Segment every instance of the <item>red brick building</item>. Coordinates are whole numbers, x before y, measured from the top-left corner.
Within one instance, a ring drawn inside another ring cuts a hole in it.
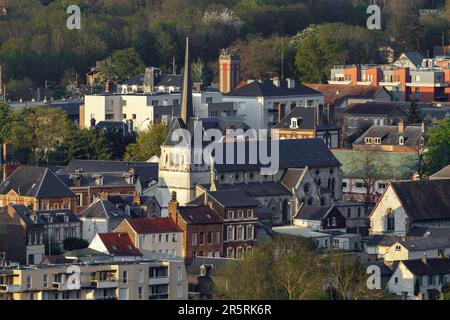
[[[179,206],[175,195],[169,203],[168,214],[172,219],[183,231],[183,253],[186,263],[190,263],[198,256],[223,257],[223,219],[218,213],[209,206],[205,205],[197,206]]]

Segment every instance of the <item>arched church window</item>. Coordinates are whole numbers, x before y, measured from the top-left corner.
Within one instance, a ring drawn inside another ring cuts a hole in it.
[[[395,231],[395,219],[394,210],[390,208],[386,211],[386,230],[389,231]]]

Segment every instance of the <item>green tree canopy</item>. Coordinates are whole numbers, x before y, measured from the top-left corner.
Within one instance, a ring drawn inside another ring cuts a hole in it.
[[[157,155],[159,156],[161,152],[161,146],[167,137],[168,131],[167,126],[163,123],[159,123],[157,124],[149,125],[148,129],[142,132],[138,135],[137,140],[135,144],[131,144],[127,147],[125,156],[125,160],[130,161],[145,161],[151,158],[152,156]]]
[[[440,122],[438,126],[429,130],[427,138],[426,146],[425,161],[426,173],[430,175],[440,170],[446,166],[450,164],[450,119],[446,118]]]

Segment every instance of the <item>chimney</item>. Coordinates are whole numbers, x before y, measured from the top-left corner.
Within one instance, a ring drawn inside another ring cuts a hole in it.
[[[141,196],[139,192],[134,192],[133,195],[133,204],[139,206],[141,205]]]
[[[399,123],[399,133],[404,133],[405,128],[405,124],[404,120],[400,120]]]
[[[322,118],[323,106],[324,105],[320,104],[316,107],[315,117],[316,125],[318,126],[322,125]]]
[[[108,200],[108,194],[107,192],[103,192],[101,193],[100,194],[100,199],[106,201]]]
[[[168,215],[177,225],[178,223],[178,216],[177,211],[179,204],[176,197],[176,192],[172,192],[172,198],[169,202],[168,207]]]
[[[278,103],[278,122],[281,122],[285,117],[285,104],[283,103]]]
[[[91,128],[95,127],[96,123],[96,122],[95,118],[91,118],[90,122],[90,126]]]

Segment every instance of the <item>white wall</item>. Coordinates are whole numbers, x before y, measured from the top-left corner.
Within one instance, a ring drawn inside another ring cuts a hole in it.
[[[137,246],[143,255],[144,258],[153,259],[174,259],[181,260],[183,255],[182,248],[182,232],[172,233],[158,233],[152,234],[138,235]],[[173,241],[173,237],[175,237],[175,241]]]

